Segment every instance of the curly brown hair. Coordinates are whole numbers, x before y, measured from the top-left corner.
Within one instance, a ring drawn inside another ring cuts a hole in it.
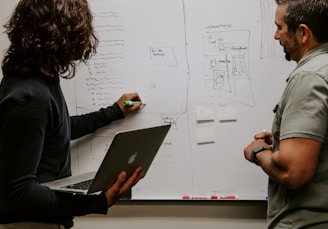
[[[56,77],[60,76],[66,78],[70,78],[75,75],[76,65],[76,61],[86,62],[95,51],[99,40],[96,38],[92,24],[93,18],[87,0],[21,0],[17,6],[8,22],[4,25],[5,31],[8,36],[11,43],[2,62],[2,69],[4,74],[14,71],[24,74],[33,71],[42,69]]]

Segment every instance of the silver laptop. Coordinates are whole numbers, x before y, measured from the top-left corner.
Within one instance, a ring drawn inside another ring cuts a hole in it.
[[[149,168],[168,132],[171,126],[172,125],[163,125],[154,127],[129,131],[124,132],[120,132],[115,135],[111,144],[97,172],[91,172],[69,177],[41,184],[47,186],[51,189],[61,191],[87,195],[107,190],[106,189],[114,182],[121,171],[126,171],[129,177],[137,167],[141,166],[145,174]]]

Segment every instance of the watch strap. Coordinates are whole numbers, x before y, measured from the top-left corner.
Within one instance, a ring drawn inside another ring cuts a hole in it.
[[[251,161],[257,165],[259,164],[256,162],[257,157],[256,156],[257,154],[263,151],[268,150],[268,149],[262,146],[259,146],[253,149],[252,150],[251,157]]]

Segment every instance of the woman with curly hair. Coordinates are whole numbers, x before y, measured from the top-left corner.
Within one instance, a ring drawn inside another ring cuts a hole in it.
[[[18,4],[11,17],[4,27],[10,41],[10,45],[2,62],[3,77],[0,88],[0,228],[71,228],[73,224],[73,217],[89,214],[106,214],[109,207],[143,177],[144,173],[140,167],[128,179],[124,171],[119,175],[116,182],[104,192],[98,195],[84,196],[57,192],[41,185],[41,183],[70,176],[71,174],[70,141],[91,133],[115,120],[120,119],[140,108],[142,102],[130,107],[124,107],[121,103],[125,100],[140,100],[139,94],[135,93],[124,94],[113,105],[88,114],[77,116],[70,116],[60,86],[60,78],[70,78],[74,76],[77,62],[85,62],[96,52],[97,40],[92,25],[93,18],[86,0],[21,0]]]

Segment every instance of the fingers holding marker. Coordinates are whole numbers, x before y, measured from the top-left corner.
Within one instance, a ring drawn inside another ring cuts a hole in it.
[[[125,100],[127,101],[123,101],[123,106],[128,107],[136,105],[141,104],[141,107],[140,108],[144,107],[146,104],[141,102],[142,101]]]

